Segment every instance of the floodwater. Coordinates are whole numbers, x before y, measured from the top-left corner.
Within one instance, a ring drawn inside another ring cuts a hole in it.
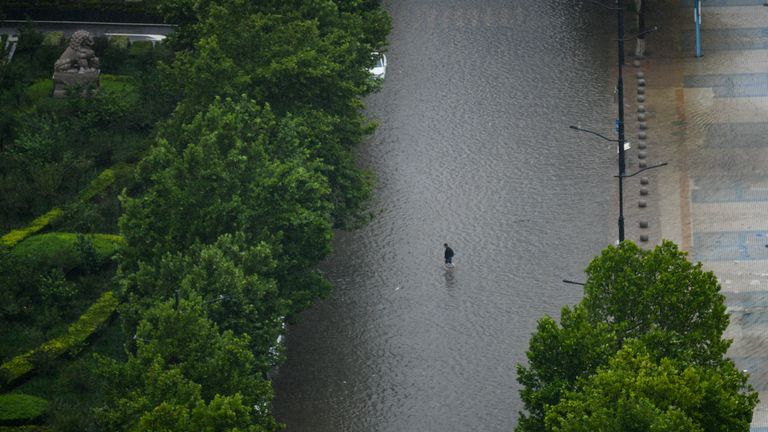
[[[575,123],[611,136],[615,111],[611,70],[615,60],[613,15],[588,3],[547,0],[393,0],[383,2],[393,18],[384,90],[366,100],[369,116],[381,123],[374,136],[360,148],[360,162],[377,174],[375,220],[361,230],[337,233],[333,254],[321,268],[335,285],[332,295],[301,315],[288,332],[286,361],[275,378],[275,413],[291,432],[512,431],[521,408],[515,365],[524,361],[529,338],[542,314],[558,315],[561,307],[580,301],[580,287],[561,283],[562,279],[584,280],[583,269],[600,250],[615,239],[616,152],[612,144],[567,128]],[[454,248],[456,268],[446,271],[441,265],[444,241]]]

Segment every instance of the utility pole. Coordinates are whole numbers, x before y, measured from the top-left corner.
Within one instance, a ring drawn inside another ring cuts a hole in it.
[[[618,105],[618,113],[617,126],[618,138],[617,142],[618,146],[618,159],[619,171],[618,175],[619,189],[619,207],[618,230],[619,243],[623,242],[625,238],[624,225],[623,202],[623,180],[625,173],[625,152],[624,145],[625,141],[624,120],[624,102],[623,79],[622,74],[624,62],[624,9],[623,0],[616,0],[616,5],[618,24],[618,79],[617,83]]]

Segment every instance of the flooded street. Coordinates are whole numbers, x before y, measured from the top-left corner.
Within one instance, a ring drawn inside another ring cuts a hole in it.
[[[529,338],[541,314],[557,315],[561,306],[579,301],[580,287],[561,283],[562,279],[584,280],[582,271],[592,257],[617,236],[614,216],[616,153],[611,144],[568,129],[574,123],[612,136],[615,109],[610,71],[615,61],[613,15],[597,8],[564,1],[509,0],[384,1],[393,19],[384,89],[367,100],[368,115],[381,124],[374,135],[359,149],[360,159],[378,178],[373,207],[377,216],[368,226],[353,232],[337,232],[333,254],[321,267],[335,287],[331,296],[303,314],[288,331],[287,360],[276,377],[275,413],[291,432],[512,431],[521,406],[514,364],[524,361]],[[456,251],[456,268],[447,272],[441,264],[445,241]]]

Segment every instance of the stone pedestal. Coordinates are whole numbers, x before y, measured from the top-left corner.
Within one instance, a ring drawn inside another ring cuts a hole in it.
[[[54,88],[53,97],[59,98],[63,98],[67,96],[67,92],[69,88],[81,88],[81,96],[88,96],[94,93],[99,89],[100,83],[99,78],[100,74],[100,70],[96,70],[81,72],[56,72],[53,74]]]

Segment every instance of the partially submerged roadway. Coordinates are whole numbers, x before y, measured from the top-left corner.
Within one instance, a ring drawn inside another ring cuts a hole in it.
[[[768,209],[768,47],[768,7],[756,0],[720,0],[704,8],[702,30],[703,57],[696,58],[694,25],[690,3],[670,2],[656,10],[648,22],[661,24],[664,30],[649,37],[647,57],[627,66],[628,81],[627,112],[635,115],[633,124],[627,124],[627,137],[638,141],[644,149],[633,150],[628,172],[644,163],[668,161],[667,167],[647,172],[644,185],[639,179],[627,182],[628,238],[650,248],[664,239],[673,240],[689,253],[689,258],[715,273],[721,284],[731,321],[725,336],[734,340],[728,354],[738,368],[750,372],[750,382],[759,393],[760,402],[754,413],[751,431],[768,432],[768,331],[768,227],[765,222]],[[648,152],[639,159],[642,150]]]

